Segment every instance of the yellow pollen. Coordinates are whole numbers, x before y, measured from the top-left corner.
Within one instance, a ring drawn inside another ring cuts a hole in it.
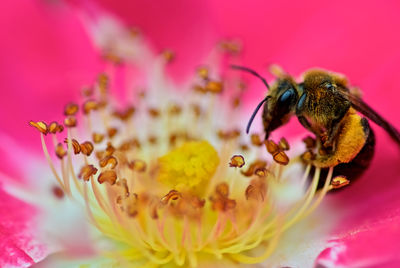
[[[192,190],[198,193],[200,193],[204,191],[209,181],[214,174],[219,163],[219,158],[217,152],[212,145],[205,141],[194,141],[190,142],[187,142],[158,159],[160,168],[158,178],[159,181],[177,190]]]

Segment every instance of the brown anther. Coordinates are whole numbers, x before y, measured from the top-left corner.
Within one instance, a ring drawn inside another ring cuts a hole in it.
[[[281,151],[273,155],[273,159],[279,164],[283,165],[287,165],[289,163],[289,159],[285,152],[283,151]]]
[[[107,182],[111,185],[114,185],[117,179],[117,175],[115,171],[113,170],[107,170],[102,172],[101,172],[98,178],[98,182],[101,184],[105,182]]]
[[[152,135],[148,137],[148,140],[149,144],[153,145],[157,144],[158,139],[157,138],[157,137]]]
[[[90,112],[98,109],[98,103],[96,101],[92,100],[87,100],[83,105],[83,110],[84,114],[89,114]]]
[[[338,189],[345,186],[349,184],[351,182],[344,176],[340,175],[333,178],[331,182],[331,185],[333,189]]]
[[[267,162],[266,162],[262,160],[257,160],[253,162],[252,162],[246,171],[241,171],[242,174],[247,177],[253,176],[257,170],[262,169],[263,169],[267,166]]]
[[[160,112],[159,109],[153,108],[149,108],[148,111],[149,115],[154,118],[156,118],[160,116]]]
[[[169,115],[173,116],[177,116],[177,115],[181,114],[182,110],[181,106],[180,106],[176,104],[173,104],[169,106],[168,111]]]
[[[105,154],[105,151],[97,151],[96,150],[95,155],[98,160],[101,160]]]
[[[261,179],[254,179],[256,180],[252,180],[250,184],[246,189],[245,194],[245,196],[247,200],[252,199],[259,201],[264,201],[266,193],[266,188],[265,181]]]
[[[58,123],[56,122],[51,122],[48,127],[48,132],[53,134],[57,133],[58,129]]]
[[[231,40],[227,40],[225,41],[221,41],[219,44],[219,46],[222,50],[223,51],[232,55],[236,55],[240,53],[241,49],[241,45],[239,42]]]
[[[265,168],[259,168],[255,170],[254,174],[259,177],[263,178],[267,176],[268,172],[269,171]]]
[[[64,130],[64,126],[63,126],[59,124],[57,126],[57,131],[60,133]]]
[[[207,91],[205,87],[197,84],[193,86],[193,90],[198,93],[205,94]]]
[[[307,136],[307,137],[303,139],[303,141],[305,144],[307,149],[312,149],[316,147],[316,140],[310,136]]]
[[[100,160],[99,165],[103,168],[109,165],[111,169],[113,169],[117,166],[118,162],[116,158],[113,156],[106,156],[106,157]]]
[[[168,63],[172,62],[175,58],[175,53],[173,51],[169,50],[164,50],[162,53],[162,55],[166,61]]]
[[[285,139],[287,138],[282,137],[279,142],[278,145],[280,149],[286,151],[290,149],[290,146],[287,140]]]
[[[118,129],[113,127],[111,127],[107,129],[107,134],[109,138],[113,138],[118,132]]]
[[[139,140],[136,138],[134,138],[130,140],[130,145],[131,143],[132,147],[140,149],[141,148],[141,144]]]
[[[232,129],[234,130],[223,131],[225,130],[218,130],[217,134],[218,136],[221,140],[225,140],[234,139],[240,137],[241,132],[237,129]]]
[[[174,133],[172,133],[171,135],[170,133],[169,140],[169,145],[171,146],[175,146],[178,138],[178,135]]]
[[[62,144],[63,143],[58,143],[55,149],[56,154],[59,159],[63,159],[63,156],[64,158],[67,154],[67,153]]]
[[[108,141],[106,149],[103,156],[105,157],[108,156],[112,155],[115,151],[115,148],[110,141],[109,143]]]
[[[244,157],[241,155],[235,155],[231,157],[229,164],[230,167],[236,167],[240,168],[244,166],[245,162]]]
[[[135,160],[133,161],[128,164],[129,168],[130,168],[134,171],[139,172],[145,172],[146,170],[146,163],[142,160]]]
[[[270,140],[267,140],[264,142],[267,150],[271,155],[273,155],[279,152],[279,147],[274,141]]]
[[[223,89],[223,83],[218,81],[208,81],[205,87],[206,91],[213,93],[221,93]]]
[[[224,183],[219,183],[216,187],[215,192],[222,197],[228,197],[229,195],[229,187],[227,183],[223,182]]]
[[[104,138],[104,135],[99,133],[94,133],[93,132],[92,137],[93,142],[97,144],[102,142]]]
[[[85,143],[80,144],[81,151],[84,155],[89,156],[90,156],[94,149],[94,147],[92,143],[88,141],[83,142]]]
[[[192,104],[191,107],[192,110],[196,118],[200,117],[201,113],[202,115],[202,110],[200,106],[201,105],[196,104]]]
[[[122,58],[117,55],[114,53],[110,51],[103,53],[103,59],[112,63],[116,65],[120,65],[122,62]]]
[[[98,85],[101,93],[104,94],[105,94],[109,84],[109,78],[106,73],[102,73],[100,74],[99,74],[97,82],[98,82]]]
[[[78,177],[83,179],[85,181],[89,181],[92,176],[96,174],[98,170],[92,165],[87,165],[82,167],[79,174],[78,173]]]
[[[190,199],[190,205],[194,208],[200,209],[200,208],[204,207],[205,203],[205,200],[203,199],[198,198],[200,197],[194,196]]]
[[[128,197],[129,195],[129,190],[128,186],[127,181],[126,179],[119,179],[116,183],[116,185],[120,186],[120,188],[121,186],[124,192],[123,193],[123,197]]]
[[[85,97],[89,97],[93,95],[93,87],[89,86],[86,86],[82,88],[81,91],[82,95]]]
[[[310,150],[309,150],[305,152],[301,155],[301,159],[306,162],[309,162],[315,159],[315,154]]]
[[[116,117],[123,121],[125,121],[129,119],[133,116],[135,112],[135,108],[134,107],[130,107],[123,111],[116,111],[112,114]]]
[[[240,150],[244,151],[248,151],[249,150],[249,146],[245,144],[240,144],[239,149],[240,147]]]
[[[81,148],[79,142],[77,140],[73,139],[71,141],[72,147],[74,151],[74,154],[79,154],[81,152]],[[64,141],[64,143],[68,144],[68,140],[67,137]]]
[[[252,134],[251,137],[251,143],[256,146],[260,146],[264,143],[263,142],[258,134]]]
[[[63,190],[58,186],[53,186],[52,188],[52,192],[55,197],[59,199],[62,199],[64,196],[65,195]]]
[[[42,134],[47,135],[47,134],[49,131],[48,127],[46,123],[42,121],[34,122],[35,121],[30,121],[29,124],[33,127],[34,127],[42,133]]]
[[[209,69],[207,67],[203,66],[201,68],[200,66],[197,70],[197,75],[201,78],[205,80],[208,79],[209,75]]]
[[[140,30],[137,28],[131,26],[127,29],[128,31],[130,36],[134,38],[138,37],[140,34]]]
[[[175,190],[170,190],[165,196],[160,199],[161,204],[166,205],[172,200],[173,201],[175,201],[182,197],[181,193]]]
[[[234,97],[232,101],[232,107],[235,109],[239,107],[241,103],[241,98],[237,96],[238,97]]]
[[[72,116],[69,116],[65,118],[64,121],[64,125],[68,127],[74,127],[78,124],[77,123],[76,117]]]
[[[71,103],[66,105],[64,111],[64,115],[68,116],[72,116],[76,114],[77,113],[79,109],[78,105],[74,103]]]

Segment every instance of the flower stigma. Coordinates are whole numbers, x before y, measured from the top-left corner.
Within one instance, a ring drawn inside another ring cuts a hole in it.
[[[291,148],[284,137],[277,143],[271,140],[263,141],[257,133],[246,137],[241,129],[246,121],[237,119],[248,115],[241,110],[240,99],[244,85],[219,77],[211,67],[203,66],[195,70],[193,90],[184,91],[171,88],[160,83],[150,91],[137,90],[131,104],[121,104],[113,94],[113,72],[101,73],[90,88],[83,91],[83,99],[80,104],[73,103],[67,104],[64,111],[65,119],[63,123],[57,122],[31,121],[30,125],[39,131],[44,153],[57,184],[53,190],[58,199],[70,198],[84,206],[89,221],[108,242],[109,246],[100,252],[114,265],[134,267],[171,265],[196,267],[206,260],[226,260],[232,263],[254,264],[267,260],[279,245],[282,234],[302,219],[308,216],[321,202],[327,191],[349,183],[345,178],[337,178],[331,186],[333,168],[329,169],[323,188],[319,189],[320,169],[316,168],[312,177],[310,162],[304,160],[310,152],[289,158],[286,153]],[[155,69],[164,70],[174,59],[174,54],[167,50],[155,59]],[[108,52],[109,65],[115,68],[124,60]],[[225,41],[222,47],[235,56],[238,48]],[[303,173],[294,176],[288,172],[300,166]],[[289,196],[294,190],[297,194]]]

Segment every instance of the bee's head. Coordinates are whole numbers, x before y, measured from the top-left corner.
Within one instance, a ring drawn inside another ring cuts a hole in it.
[[[301,90],[302,84],[298,85],[289,75],[282,75],[274,84],[271,88],[268,83],[263,77],[253,70],[243,66],[232,65],[231,68],[245,71],[259,78],[269,90],[269,94],[258,104],[249,121],[245,132],[248,133],[252,123],[259,109],[264,105],[263,114],[263,122],[266,133],[266,140],[272,131],[285,124],[289,121],[290,117],[295,112],[295,107],[299,97],[299,90]]]
[[[300,86],[290,77],[282,77],[284,78],[279,78],[271,88],[264,105],[263,114],[263,123],[266,134],[266,139],[268,138],[271,132],[288,122],[291,116],[295,112],[295,107],[299,97],[298,91]]]

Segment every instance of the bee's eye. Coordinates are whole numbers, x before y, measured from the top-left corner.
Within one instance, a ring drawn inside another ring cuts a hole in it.
[[[282,93],[278,100],[279,105],[289,105],[293,102],[295,97],[295,93],[294,89],[291,88]]]

